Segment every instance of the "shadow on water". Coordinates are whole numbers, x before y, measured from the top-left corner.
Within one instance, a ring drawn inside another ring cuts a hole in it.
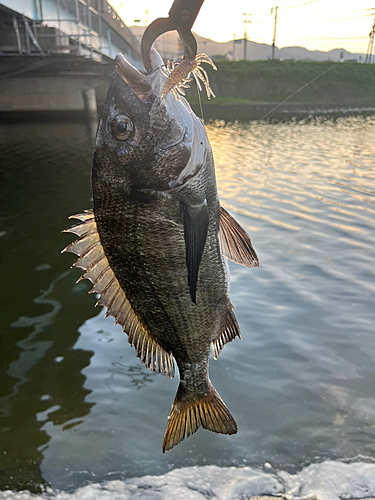
[[[123,362],[119,361],[112,361],[112,373],[122,375],[129,378],[132,386],[137,390],[138,390],[146,386],[146,384],[153,382],[153,377],[150,372],[145,372],[141,366],[133,366],[127,367]]]
[[[73,348],[79,335],[78,328],[93,312],[91,300],[79,300],[88,287],[75,285],[76,271],[67,271],[70,262],[60,256],[60,251],[64,244],[64,237],[59,233],[67,223],[67,216],[82,208],[82,199],[90,206],[89,170],[93,146],[93,125],[51,123],[28,123],[0,124],[0,167],[1,185],[0,214],[1,275],[6,287],[2,287],[2,312],[0,316],[1,333],[0,342],[0,489],[27,489],[37,492],[45,483],[40,471],[40,465],[50,438],[43,428],[47,421],[55,425],[72,426],[89,413],[93,403],[88,400],[90,391],[84,388],[85,378],[81,371],[90,363],[92,352]]]

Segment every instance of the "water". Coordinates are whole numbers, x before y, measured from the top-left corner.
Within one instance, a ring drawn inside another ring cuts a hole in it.
[[[260,269],[247,269],[231,263],[231,295],[243,337],[226,346],[217,361],[210,360],[210,377],[238,423],[239,430],[236,436],[221,436],[201,430],[164,456],[160,447],[177,384],[142,367],[119,327],[100,310],[94,309],[95,297],[87,295],[89,282],[75,283],[80,271],[69,268],[75,257],[59,252],[72,238],[59,232],[69,224],[67,217],[92,206],[89,179],[95,124],[62,122],[0,124],[0,244],[1,248],[0,425],[0,499],[30,498],[28,492],[19,497],[3,490],[23,491],[60,490],[56,498],[169,498],[244,498],[257,494],[289,494],[291,499],[316,494],[319,499],[375,497],[375,337],[374,279],[375,217],[375,117],[358,116],[282,123],[213,123],[206,126],[214,151],[221,202],[250,233],[261,262]]]

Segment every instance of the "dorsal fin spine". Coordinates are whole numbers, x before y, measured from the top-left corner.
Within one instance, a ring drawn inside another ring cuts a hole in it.
[[[96,287],[104,276],[109,272],[111,271],[110,267],[108,265],[99,275],[94,282],[92,287],[90,291],[87,293],[91,294],[95,293],[99,293],[96,289]]]
[[[117,288],[117,289],[114,294],[113,298],[111,300],[107,310],[104,317],[106,318],[107,317],[110,315],[111,309],[114,303],[121,291],[121,288]]]
[[[68,228],[65,232],[71,232],[79,237],[62,251],[70,251],[78,255],[77,261],[70,267],[82,268],[84,272],[78,281],[88,279],[94,284],[89,293],[97,293],[101,296],[95,305],[104,305],[107,309],[105,316],[113,316],[116,323],[120,324],[127,335],[129,343],[135,347],[136,354],[147,367],[170,378],[174,378],[174,366],[172,354],[165,351],[142,323],[136,314],[127,298],[108,261],[100,241],[93,213],[91,209],[85,213],[70,217],[80,220],[80,224]]]
[[[101,244],[100,243],[99,241],[95,243],[90,247],[82,254],[80,255],[76,261],[71,267],[79,267],[78,265],[83,259],[86,256],[96,247]]]
[[[122,302],[118,309],[118,313],[116,315],[114,319],[115,319],[115,324],[119,323],[118,322],[119,317],[121,313],[122,309],[124,306],[126,301],[126,297],[124,297]]]
[[[91,279],[87,276],[98,263],[105,258],[105,255],[103,254],[89,266],[86,270],[77,281],[76,283],[84,279]]]

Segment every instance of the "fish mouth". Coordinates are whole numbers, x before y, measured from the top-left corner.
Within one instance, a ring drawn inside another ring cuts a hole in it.
[[[161,70],[165,62],[155,48],[150,50],[151,73],[147,76],[143,74],[130,64],[121,53],[117,54],[115,58],[115,64],[117,73],[125,84],[126,84],[142,103],[165,107],[167,113],[174,122],[173,133],[159,149],[167,151],[183,142],[187,137],[187,132],[190,125],[195,116],[189,105],[183,98],[177,100],[170,92],[163,101],[160,98],[167,79],[166,73]]]
[[[132,90],[142,102],[147,102],[149,99],[152,92],[152,85],[148,77],[139,72],[136,68],[129,63],[122,54],[117,54],[115,58],[115,64],[116,70],[122,79]]]

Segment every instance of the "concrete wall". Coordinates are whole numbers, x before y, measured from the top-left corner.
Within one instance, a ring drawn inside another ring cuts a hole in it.
[[[0,112],[12,112],[16,111],[20,112],[39,111],[85,111],[89,113],[96,113],[96,96],[95,87],[90,87],[87,82],[88,79],[67,77],[53,77],[37,78],[25,77],[7,79],[0,87]]]

